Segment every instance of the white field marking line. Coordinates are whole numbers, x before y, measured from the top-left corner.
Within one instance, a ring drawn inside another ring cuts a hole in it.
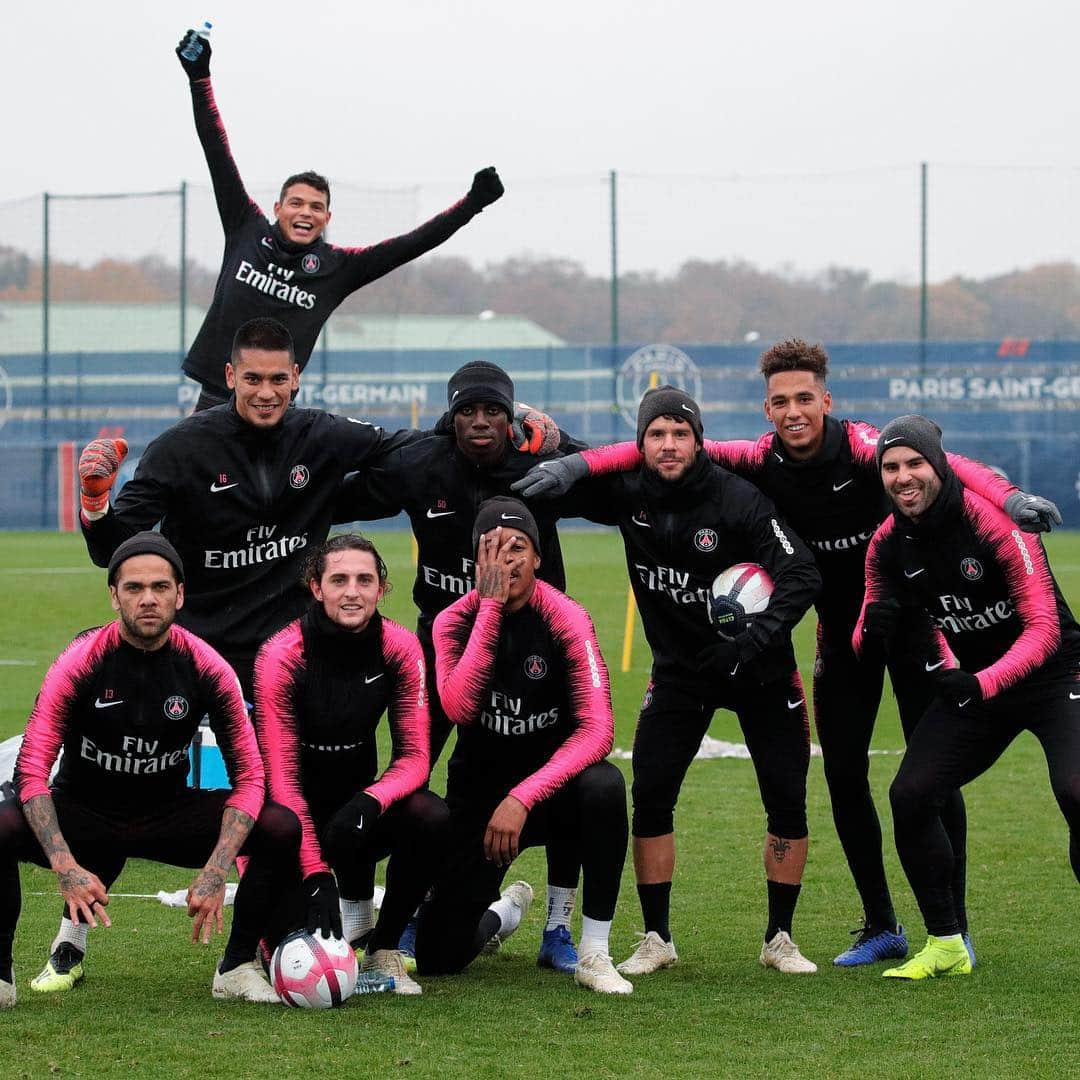
[[[0,573],[41,575],[48,574],[66,574],[103,573],[103,568],[91,565],[82,567],[0,567]]]
[[[0,666],[34,666],[37,661],[28,660],[6,659],[0,659]]]

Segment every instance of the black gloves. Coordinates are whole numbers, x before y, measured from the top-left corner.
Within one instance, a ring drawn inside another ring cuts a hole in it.
[[[745,631],[732,638],[719,637],[700,651],[695,659],[698,670],[713,677],[728,678],[745,673],[759,652],[759,647]]]
[[[362,790],[346,803],[330,820],[325,832],[323,847],[329,862],[333,865],[339,860],[355,859],[357,851],[365,846],[370,838],[381,812],[378,801]]]
[[[1022,530],[1028,532],[1050,532],[1054,526],[1063,524],[1059,508],[1051,501],[1039,496],[1017,491],[1007,497],[1004,506],[1005,511]]]
[[[566,495],[576,482],[588,475],[589,469],[585,459],[579,454],[575,453],[559,459],[543,462],[533,467],[525,476],[511,484],[511,489],[525,498],[553,498]]]
[[[873,639],[886,648],[890,646],[901,626],[902,616],[902,605],[896,598],[872,602],[866,606],[863,621],[863,631],[864,637]]]
[[[947,669],[938,674],[935,684],[936,693],[947,703],[960,709],[971,703],[982,702],[982,694],[979,682],[975,676],[960,669]]]
[[[474,177],[472,185],[466,197],[475,210],[479,211],[499,199],[504,193],[504,187],[494,166],[490,166],[477,172]]]
[[[338,888],[334,876],[328,872],[317,872],[303,879],[303,888],[307,906],[306,929],[308,933],[321,932],[325,937],[343,937]]]
[[[185,72],[191,81],[209,78],[210,74],[210,66],[211,48],[209,39],[200,37],[195,30],[188,30],[180,41],[176,49],[176,53]],[[183,50],[196,43],[201,46],[201,51],[195,60],[188,60],[182,54]]]

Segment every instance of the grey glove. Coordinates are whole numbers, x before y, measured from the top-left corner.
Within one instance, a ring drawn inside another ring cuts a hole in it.
[[[1050,532],[1054,525],[1062,525],[1062,517],[1058,508],[1053,502],[1044,498],[1021,491],[1017,491],[1007,497],[1004,506],[1005,511],[1024,532]]]
[[[526,498],[551,499],[567,494],[575,483],[589,474],[588,464],[579,452],[558,459],[542,462],[535,466],[523,477],[512,484],[511,489]]]

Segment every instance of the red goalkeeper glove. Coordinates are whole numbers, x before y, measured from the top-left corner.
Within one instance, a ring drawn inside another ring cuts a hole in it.
[[[110,492],[115,482],[120,466],[127,454],[129,448],[125,439],[95,439],[84,448],[79,459],[78,469],[80,480],[81,507],[88,519],[93,520],[102,516],[108,509]]]
[[[561,433],[557,424],[550,416],[523,403],[515,402],[513,419],[516,430],[511,434],[517,450],[534,455],[548,454],[559,448],[561,437]]]

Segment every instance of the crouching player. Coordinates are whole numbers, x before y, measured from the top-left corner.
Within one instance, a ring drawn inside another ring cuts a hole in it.
[[[226,876],[238,853],[251,857],[237,893],[232,930],[212,984],[213,997],[277,1003],[278,998],[253,959],[275,898],[295,887],[300,826],[291,811],[264,800],[264,772],[235,673],[204,641],[173,623],[184,598],[182,561],[173,546],[158,533],[142,531],[118,546],[108,566],[109,593],[118,620],[79,635],[49,669],[29,720],[15,769],[16,798],[0,804],[0,1008],[16,1004],[11,951],[21,903],[18,863],[31,862],[54,869],[69,914],[45,970],[30,985],[36,990],[68,989],[82,977],[87,927],[110,926],[108,890],[129,857],[200,869],[188,892],[188,914],[194,919],[192,940],[208,944],[213,926],[222,932]],[[187,789],[189,745],[203,715],[208,714],[233,785],[231,792]],[[62,747],[64,754],[54,784],[49,786],[49,772]]]
[[[315,549],[305,566],[304,579],[316,602],[306,614],[284,627],[261,648],[255,663],[256,730],[266,767],[271,797],[293,810],[301,821],[301,890],[282,917],[291,929],[306,920],[307,931],[346,937],[353,945],[366,947],[360,969],[394,977],[396,993],[419,994],[422,988],[407,975],[398,945],[402,930],[432,882],[449,813],[443,800],[423,787],[429,774],[429,723],[425,692],[425,667],[419,642],[411,632],[380,614],[377,605],[388,589],[386,565],[371,542],[360,535],[337,535]],[[383,712],[388,713],[392,745],[390,761],[377,781],[376,729]],[[388,855],[387,886],[377,924],[373,915],[374,864]]]
[[[532,895],[526,883],[516,883],[499,899],[498,887],[517,853],[559,834],[576,838],[583,869],[583,915],[576,983],[599,992],[629,994],[633,986],[613,969],[608,943],[629,836],[622,774],[604,759],[613,743],[613,719],[607,673],[589,615],[576,602],[535,576],[541,557],[536,520],[520,501],[497,496],[480,505],[473,532],[477,587],[438,615],[434,625],[437,684],[444,711],[461,728],[448,768],[447,799],[451,813],[447,858],[430,902],[422,910],[417,939],[417,965],[420,972],[447,973],[463,970],[493,935],[506,936],[518,923]]]
[[[919,415],[892,420],[882,431],[876,449],[882,480],[895,510],[877,530],[868,549],[866,595],[852,645],[860,651],[869,637],[903,647],[896,639],[903,618],[912,613],[937,624],[960,666],[946,667],[933,655],[924,664],[937,677],[936,696],[914,730],[890,794],[898,852],[930,935],[924,948],[904,964],[884,972],[884,976],[911,980],[970,973],[973,961],[963,939],[952,886],[955,853],[939,814],[950,793],[988,770],[1022,730],[1030,730],[1043,746],[1053,792],[1069,826],[1072,869],[1080,880],[1080,632],[1054,578],[1039,539],[1019,531],[1007,515],[961,484],[945,457],[937,425]]]

